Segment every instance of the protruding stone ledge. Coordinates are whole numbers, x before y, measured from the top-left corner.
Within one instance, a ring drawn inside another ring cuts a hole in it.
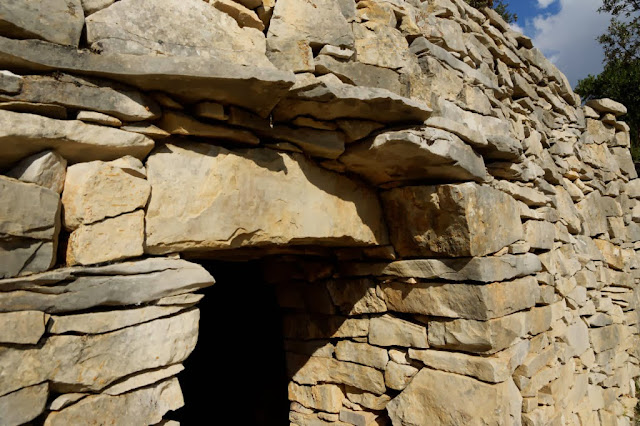
[[[289,72],[265,68],[250,67],[197,57],[184,57],[142,56],[118,54],[102,55],[35,40],[16,40],[0,37],[0,68],[32,72],[37,71],[65,71],[83,75],[99,76],[130,84],[146,91],[159,90],[169,93],[186,102],[195,102],[203,100],[212,100],[244,107],[264,116],[268,114],[294,83],[293,74]]]

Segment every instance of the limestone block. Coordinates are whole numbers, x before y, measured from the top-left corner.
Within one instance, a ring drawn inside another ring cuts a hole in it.
[[[380,395],[375,395],[368,392],[364,392],[358,389],[352,387],[346,386],[346,392],[347,398],[352,402],[357,404],[363,407],[373,410],[383,410],[391,399],[389,395],[384,394]]]
[[[430,425],[434,424],[466,425],[475,426],[520,425],[522,397],[512,380],[496,385],[487,384],[468,377],[424,368],[418,373],[408,387],[387,405],[387,410],[394,424]]]
[[[348,170],[361,175],[374,184],[378,185],[393,182],[406,182],[420,180],[432,180],[459,181],[472,180],[481,182],[489,178],[482,158],[456,136],[438,129],[425,128],[419,131],[412,130],[383,133],[370,140],[348,146],[345,154],[340,157],[340,161],[345,164]]]
[[[176,375],[185,369],[182,364],[174,364],[167,367],[164,367],[147,372],[143,372],[129,377],[110,386],[103,390],[102,393],[114,396],[120,395],[135,389],[139,389]]]
[[[67,161],[59,154],[56,151],[46,150],[28,157],[21,161],[8,171],[7,176],[26,182],[32,183],[49,189],[60,194],[63,189],[66,173]]]
[[[65,335],[49,337],[40,348],[22,349],[7,347],[0,349],[0,363],[4,370],[0,384],[0,394],[2,395],[24,387],[50,380],[58,391],[67,392],[98,391],[121,378],[143,370],[152,369],[182,362],[193,350],[197,341],[199,312],[196,308],[179,315],[104,334],[89,336]]]
[[[158,258],[151,258],[144,260],[97,267],[79,267],[65,268],[30,276],[4,280],[0,280],[0,312],[9,312],[27,310],[37,310],[50,313],[58,313],[83,310],[97,306],[120,305],[137,305],[170,296],[179,295],[212,285],[214,281],[210,274],[201,266],[180,259]]]
[[[36,1],[20,0],[0,3],[0,35],[14,38],[40,39],[59,44],[73,46],[78,46],[84,24],[84,15],[80,0],[60,0]]]
[[[455,283],[424,283],[408,284],[394,282],[380,285],[389,309],[398,312],[455,318],[462,318],[484,320],[501,317],[534,306],[540,293],[540,289],[535,277],[525,277],[518,280],[493,283],[486,285]]]
[[[25,183],[0,175],[0,193],[3,199],[0,208],[0,278],[3,278],[45,271],[54,264],[57,240],[60,225],[60,200],[58,194],[49,189],[29,183]]]
[[[343,340],[338,342],[335,348],[335,355],[338,360],[352,362],[384,370],[389,360],[389,356],[387,350],[364,343],[358,343],[346,340]]]
[[[262,32],[265,28],[265,25],[259,18],[257,14],[240,3],[230,0],[214,0],[209,3],[215,7],[233,18],[241,28],[247,27],[256,29]]]
[[[375,121],[380,123],[413,122],[421,123],[429,117],[431,110],[425,103],[403,97],[384,89],[368,87],[358,87],[343,83],[335,76],[327,75],[312,80],[311,84],[300,88],[279,103],[273,112],[275,121],[289,121],[298,116],[310,116],[320,120],[328,121],[344,118]]]
[[[176,410],[184,405],[182,393],[177,378],[172,378],[153,386],[116,396],[112,396],[103,394],[88,396],[77,403],[60,411],[49,414],[45,420],[44,425],[51,426],[77,424],[87,422],[99,423],[104,422],[115,424],[133,423],[138,424],[155,424],[161,421],[164,414],[169,411]]]
[[[83,9],[84,11],[85,17],[89,15],[105,8],[113,4],[117,0],[81,0]]]
[[[30,64],[30,68],[39,71],[57,71],[88,75],[95,75],[125,83],[147,91],[163,91],[185,102],[216,101],[244,107],[265,117],[287,92],[294,82],[293,74],[272,68],[256,68],[261,61],[250,61],[251,66],[244,66],[209,55],[197,56],[172,56],[103,55],[32,40],[14,40],[0,37],[0,68],[22,67],[25,61]],[[191,13],[197,13],[197,8],[204,7],[226,16],[209,5],[198,0],[191,0],[187,3],[175,1],[186,7],[196,6]],[[159,5],[156,10],[162,10],[163,19],[174,21],[174,14],[168,14]],[[207,24],[194,26],[190,29],[201,34],[200,28],[212,28]],[[170,31],[167,25],[159,29]],[[220,39],[218,32],[214,31],[216,39]],[[263,37],[257,30],[247,29],[247,31],[254,31]],[[138,9],[143,13],[148,9]],[[172,25],[182,25],[177,21]],[[224,30],[219,34],[228,34]],[[153,5],[160,4],[154,1]]]
[[[598,328],[589,329],[589,337],[591,341],[591,346],[597,354],[610,349],[614,348],[620,344],[626,336],[626,332],[623,325],[615,324],[609,326]]]
[[[0,343],[25,344],[37,344],[45,331],[45,313],[37,311],[22,311],[18,312],[0,313]]]
[[[315,385],[321,382],[337,384],[344,384],[379,395],[383,394],[385,390],[384,378],[382,372],[370,367],[352,363],[339,361],[331,358],[315,357],[311,357],[293,354],[287,354],[287,367],[293,381],[299,384],[306,385]]]
[[[133,325],[150,321],[154,319],[175,314],[185,308],[178,306],[148,306],[140,308],[88,313],[86,314],[76,314],[60,316],[52,315],[47,330],[50,334],[63,334],[71,332],[86,334],[100,334],[128,327]]]
[[[265,67],[271,67],[265,55],[265,42],[264,35],[254,28],[241,28],[232,17],[209,4],[198,0],[122,0],[86,18],[87,40],[93,49],[107,53],[120,53],[138,55],[201,56],[238,64]],[[169,9],[173,13],[165,13]]]
[[[390,315],[384,315],[380,317],[371,318],[369,329],[369,344],[386,347],[391,346],[398,346],[418,348],[428,348],[427,335],[425,327]]]
[[[33,75],[23,77],[23,86],[20,92],[12,96],[0,95],[0,100],[60,105],[69,108],[103,113],[121,120],[132,122],[156,119],[160,117],[160,108],[156,103],[140,92],[132,88],[105,80],[88,78],[82,78],[66,74],[61,74],[54,77]]]
[[[321,384],[313,386],[301,386],[292,381],[288,385],[288,397],[290,401],[296,401],[306,407],[331,413],[338,413],[342,407],[342,402],[346,396],[339,386],[332,384]]]
[[[7,70],[0,70],[0,93],[13,94],[18,93],[21,91],[23,83],[23,77],[12,72]]]
[[[92,224],[107,218],[112,218],[145,207],[151,191],[149,183],[145,180],[131,175],[120,168],[101,161],[75,164],[69,167],[66,174],[65,189],[62,195],[62,201],[64,212],[64,226],[69,230],[74,230],[83,225]]]
[[[477,258],[447,259],[426,259],[404,260],[387,263],[369,264],[357,264],[346,265],[343,269],[344,274],[354,276],[375,275],[373,276],[386,275],[410,278],[431,279],[441,279],[453,281],[472,281],[488,283],[507,280],[533,274],[542,270],[542,265],[536,254],[528,253],[523,255],[508,255]]]
[[[87,265],[119,260],[141,256],[144,252],[144,211],[139,210],[134,212],[107,219],[90,225],[83,225],[73,231],[69,238],[66,260],[67,265]]]
[[[568,344],[568,349],[572,352],[574,356],[580,356],[590,347],[589,336],[589,330],[586,324],[580,319],[578,319],[569,326],[561,337],[561,340]]]
[[[382,194],[387,221],[390,226],[390,236],[396,250],[401,256],[411,257],[420,256],[450,256],[454,257],[481,256],[495,252],[524,237],[518,208],[514,199],[499,191],[472,183],[463,184],[397,188]]]
[[[449,321],[430,321],[428,329],[428,339],[430,347],[457,350],[475,353],[491,354],[511,346],[521,338],[527,335],[529,331],[528,315],[526,311],[487,321],[480,321],[460,319]]]
[[[43,383],[34,386],[26,387],[0,397],[0,423],[4,426],[16,426],[24,424],[34,419],[44,411],[48,396],[49,383]]]
[[[0,167],[8,166],[30,155],[49,149],[54,149],[63,157],[72,163],[84,161],[101,160],[112,160],[125,155],[131,155],[138,158],[144,158],[154,146],[153,141],[142,135],[113,128],[87,124],[74,120],[56,120],[40,116],[0,110]]]
[[[216,250],[241,247],[291,244],[369,245],[386,243],[386,234],[376,193],[345,177],[320,169],[299,154],[289,155],[264,149],[254,149],[246,151],[229,151],[224,148],[200,144],[182,143],[167,145],[153,154],[147,162],[148,178],[153,190],[146,217],[147,251],[156,254],[187,250]]]
[[[586,105],[601,113],[612,113],[617,116],[627,114],[627,108],[622,104],[611,99],[607,98],[602,99],[595,99],[587,101]]]
[[[334,57],[326,54],[320,54],[314,58],[314,73],[321,75],[331,73],[335,75],[344,82],[353,84],[357,86],[365,86],[385,89],[397,94],[402,95],[406,95],[406,87],[401,83],[399,74],[390,69],[358,62],[344,62],[334,59]],[[323,49],[331,46],[326,45]]]
[[[379,23],[369,21],[365,23],[357,23],[353,24],[353,32],[355,39],[355,48],[357,57],[359,62],[380,67],[392,69],[399,69],[407,66],[410,57],[409,48],[407,41],[400,31],[395,28]]]
[[[625,265],[625,261],[624,257],[623,252],[619,247],[613,244],[608,241],[600,239],[593,240],[598,248],[602,253],[606,262],[609,266],[618,270],[622,270]]]
[[[539,221],[531,220],[524,223],[524,239],[530,244],[531,248],[545,250],[549,250],[553,248],[553,244],[555,240],[555,225],[546,221]]]
[[[385,383],[387,388],[402,391],[410,382],[413,377],[418,373],[418,369],[409,365],[400,364],[390,361],[387,365],[385,371]]]
[[[268,54],[272,62],[283,69],[292,69],[288,65],[300,62],[300,56],[306,52],[311,53],[311,46],[321,47],[327,45],[349,47],[353,46],[354,38],[351,28],[340,9],[340,2],[336,0],[315,0],[311,1],[289,0],[284,0],[276,2],[267,34],[267,44]],[[314,68],[312,55],[307,61],[311,72]],[[284,45],[297,46],[297,49],[280,49]],[[302,70],[299,68],[294,71]]]

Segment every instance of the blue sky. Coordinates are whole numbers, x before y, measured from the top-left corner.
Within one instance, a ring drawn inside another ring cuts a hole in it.
[[[596,12],[603,0],[505,0],[509,5],[509,10],[518,14],[517,29],[533,39],[536,46],[562,71],[566,74],[573,86],[577,84],[578,80],[590,74],[597,74],[602,71],[603,50],[595,38],[606,31],[610,16]]]

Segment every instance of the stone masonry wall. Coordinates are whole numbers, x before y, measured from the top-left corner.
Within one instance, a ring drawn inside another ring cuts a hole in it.
[[[0,5],[0,425],[176,424],[162,418],[185,403],[176,377],[199,338],[197,305],[215,279],[193,259],[265,259],[264,279],[277,288],[287,352],[291,425],[632,425],[636,400],[635,379],[640,376],[638,330],[640,251],[640,184],[629,151],[629,127],[621,121],[626,107],[607,99],[582,103],[565,78],[523,35],[513,31],[493,10],[478,11],[460,0],[14,0]]]

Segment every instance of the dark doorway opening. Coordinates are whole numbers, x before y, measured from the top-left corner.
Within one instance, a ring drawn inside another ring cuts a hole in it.
[[[231,418],[234,424],[265,426],[288,425],[289,402],[287,392],[287,380],[281,313],[274,288],[263,280],[260,261],[238,262],[199,261],[214,277],[217,283],[204,291],[205,296],[199,304],[201,314],[198,343],[193,353],[184,363],[185,369],[178,377],[184,394],[185,406],[166,417],[181,422],[182,426],[228,424]]]

